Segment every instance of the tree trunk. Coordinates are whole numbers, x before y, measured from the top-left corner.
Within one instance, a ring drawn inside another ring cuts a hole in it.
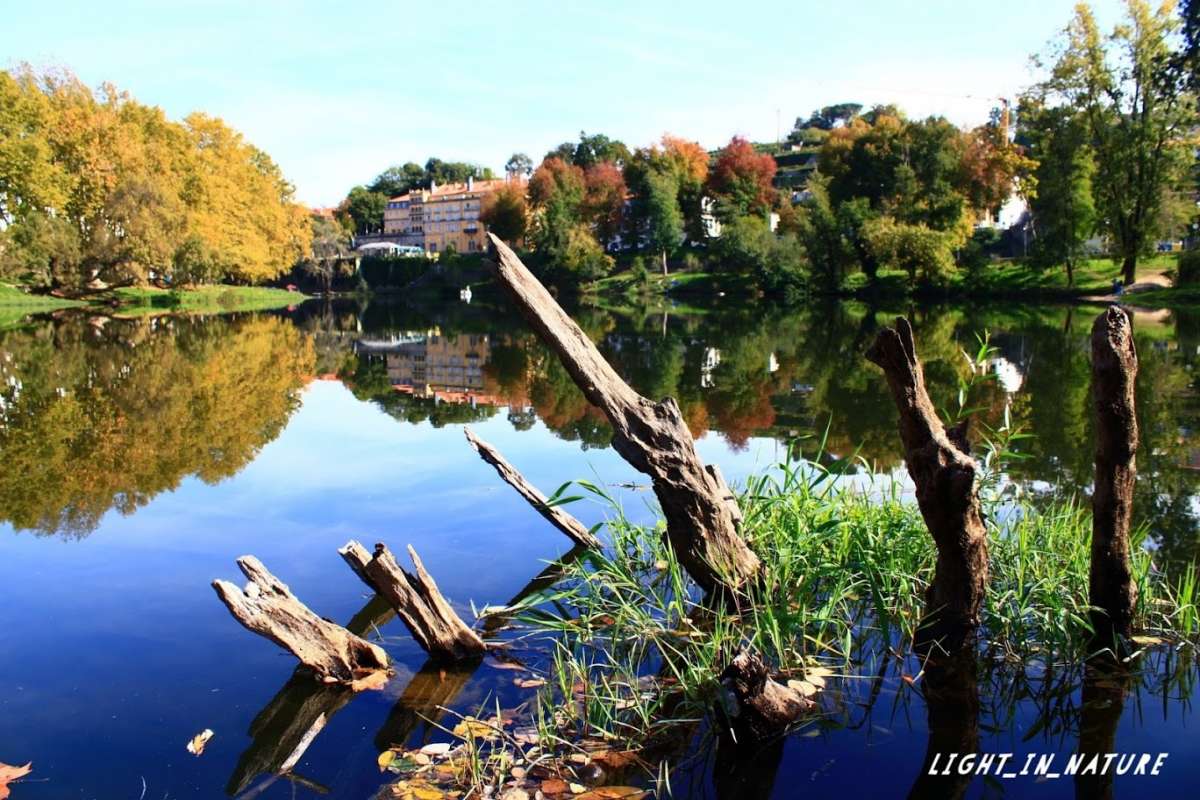
[[[741,712],[737,719],[739,728],[750,738],[764,740],[777,735],[806,712],[815,709],[815,703],[791,688],[776,681],[770,676],[767,666],[760,658],[743,650],[735,656],[721,675],[721,681],[730,688],[739,705]]]
[[[953,754],[961,756],[978,753],[980,743],[979,726],[980,703],[977,674],[977,656],[973,648],[962,648],[950,654],[935,653],[925,662],[923,688],[927,713],[928,734],[926,751],[919,774],[909,792],[909,800],[923,800],[927,798],[962,798],[975,778],[974,774],[960,775],[949,760]],[[951,768],[948,774],[942,774],[948,764]]]
[[[899,431],[905,450],[905,464],[914,483],[920,511],[938,549],[935,577],[926,594],[925,617],[916,637],[920,647],[941,639],[945,648],[954,650],[968,638],[978,624],[988,578],[988,551],[986,530],[975,484],[975,467],[965,436],[965,427],[945,429],[929,399],[909,322],[902,317],[895,319],[895,327],[881,330],[865,357],[882,368],[899,412]]]
[[[1135,385],[1138,365],[1130,314],[1114,305],[1098,316],[1092,330],[1093,393],[1096,401],[1097,429],[1094,490],[1092,498],[1093,522],[1089,589],[1093,622],[1097,636],[1105,646],[1112,645],[1114,636],[1127,637],[1131,636],[1136,589],[1131,570],[1129,533],[1131,522],[1138,441],[1138,430],[1135,405]]]
[[[668,276],[667,253],[665,249],[661,253],[661,267],[663,276]]]
[[[480,656],[487,650],[482,640],[454,611],[444,598],[412,547],[407,548],[417,574],[411,574],[402,569],[386,546],[378,543],[373,557],[359,542],[352,540],[338,551],[364,582],[391,603],[416,640],[431,656],[451,660]]]
[[[381,648],[318,616],[302,603],[254,556],[243,556],[236,562],[249,581],[244,590],[227,581],[215,580],[212,584],[217,594],[233,616],[246,628],[273,641],[291,652],[324,681],[351,684],[389,666],[388,656]]]
[[[1125,706],[1126,696],[1133,676],[1115,659],[1098,658],[1086,664],[1080,699],[1079,739],[1077,753],[1083,757],[1081,768],[1075,775],[1076,797],[1103,800],[1112,800],[1115,763],[1108,770],[1087,768],[1094,758],[1097,764],[1102,767],[1107,754],[1119,752],[1116,746],[1116,733]]]
[[[665,517],[669,542],[693,579],[706,591],[737,587],[758,577],[762,564],[738,534],[737,504],[718,472],[708,470],[701,461],[676,401],[670,397],[656,403],[640,396],[626,384],[601,355],[596,347],[502,241],[490,234],[496,262],[492,263],[498,278],[536,333],[556,354],[589,401],[604,413],[614,428],[613,448],[634,468],[649,476]]]
[[[1074,287],[1074,264],[1072,258],[1068,257],[1066,261],[1066,267],[1068,282],[1068,287]]]
[[[1127,287],[1136,283],[1136,276],[1137,254],[1133,253],[1124,256],[1122,264],[1122,272],[1124,285]]]
[[[491,464],[502,479],[511,486],[538,511],[541,515],[578,545],[593,549],[600,549],[601,543],[584,525],[560,506],[550,506],[545,495],[529,482],[490,444],[480,439],[468,428],[464,428],[464,433],[468,441],[485,462]]]

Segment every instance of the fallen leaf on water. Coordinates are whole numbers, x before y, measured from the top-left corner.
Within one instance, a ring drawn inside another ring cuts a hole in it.
[[[355,680],[350,684],[352,691],[357,692],[369,690],[377,690],[381,689],[388,683],[389,675],[386,670],[377,670]]]
[[[392,785],[391,791],[394,796],[407,800],[441,800],[446,796],[442,791],[421,780],[400,781]]]
[[[628,786],[604,786],[595,788],[578,796],[575,800],[639,800],[648,794],[646,790]]]
[[[915,680],[913,676],[907,675],[901,675],[901,679],[910,686],[915,686]]]
[[[10,793],[8,784],[21,778],[29,774],[32,770],[31,762],[21,766],[11,766],[0,762],[0,800],[5,800],[9,797]]]
[[[467,717],[455,726],[452,732],[454,736],[465,740],[474,739],[481,739],[488,740],[498,736],[498,732],[493,725],[472,717]]]
[[[577,783],[568,783],[568,787],[571,793],[578,795],[582,794],[587,791],[587,787]]]
[[[377,759],[377,763],[381,772],[386,770],[396,758],[398,754],[395,750],[388,750],[380,753]]]
[[[543,793],[548,794],[565,794],[569,789],[567,782],[556,778],[551,778],[542,782],[540,788]]]
[[[518,678],[514,680],[514,685],[518,687],[518,688],[527,689],[539,687],[545,685],[545,680],[540,678],[530,678],[526,679]]]
[[[443,743],[431,743],[420,748],[420,753],[430,756],[439,756],[444,755],[450,751],[451,747],[449,743],[441,742]]]
[[[519,788],[509,788],[500,795],[500,800],[528,800],[529,796],[527,792]]]
[[[621,769],[637,760],[636,752],[631,750],[621,751],[608,750],[603,752],[593,753],[592,756],[595,761],[610,769],[615,770]]]
[[[1148,646],[1162,644],[1164,640],[1159,637],[1146,635],[1132,636],[1132,641],[1137,644],[1143,646]]]
[[[818,689],[817,685],[807,680],[787,680],[787,686],[806,698],[811,698],[817,693]]]
[[[206,746],[209,741],[214,736],[214,732],[210,729],[206,729],[193,737],[187,744],[187,751],[198,757],[203,753]]]

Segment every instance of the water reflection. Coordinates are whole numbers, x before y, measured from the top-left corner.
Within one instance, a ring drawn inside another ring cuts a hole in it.
[[[202,320],[150,317],[132,320],[96,319],[51,323],[5,335],[0,344],[0,450],[5,468],[0,474],[0,518],[16,528],[81,537],[91,532],[110,508],[129,515],[160,492],[176,488],[183,477],[194,474],[210,484],[235,474],[252,460],[262,446],[278,435],[298,402],[298,390],[315,365],[311,340],[286,321],[271,317]]]

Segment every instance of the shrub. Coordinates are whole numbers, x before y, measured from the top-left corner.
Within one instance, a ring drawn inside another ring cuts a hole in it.
[[[1176,285],[1180,286],[1200,284],[1200,249],[1182,251],[1179,255],[1177,261],[1177,272]]]
[[[563,267],[583,280],[595,280],[610,274],[614,265],[614,259],[605,253],[603,248],[585,225],[577,225],[570,230],[562,260]]]

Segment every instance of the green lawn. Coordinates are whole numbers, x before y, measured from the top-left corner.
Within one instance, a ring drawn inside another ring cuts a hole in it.
[[[1120,276],[1120,266],[1109,258],[1088,259],[1076,269],[1074,286],[1068,286],[1065,268],[1058,268],[1036,271],[1018,262],[1005,262],[989,265],[980,278],[973,280],[963,271],[958,272],[952,282],[952,287],[960,286],[965,289],[1003,292],[1040,291],[1086,294],[1106,294],[1110,292],[1113,280]],[[1137,271],[1137,280],[1141,281],[1167,271],[1174,271],[1176,264],[1175,255],[1158,255],[1140,260]]]
[[[300,303],[309,298],[306,295],[277,288],[212,285],[177,291],[167,290],[150,287],[127,287],[115,290],[111,294],[120,304],[119,313],[126,314],[158,313],[164,311],[179,311],[195,313],[214,313],[276,309]]]
[[[43,295],[32,295],[13,285],[0,283],[0,329],[8,328],[19,324],[28,314],[43,313],[69,307],[83,305],[80,301],[69,300]]]

